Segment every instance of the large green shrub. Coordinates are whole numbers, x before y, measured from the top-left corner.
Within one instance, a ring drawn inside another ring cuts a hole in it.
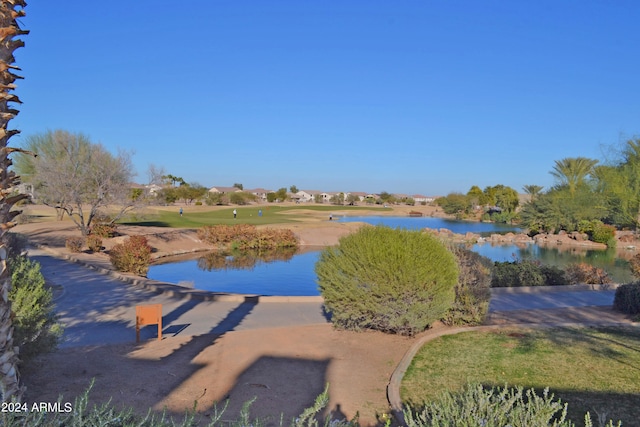
[[[470,250],[461,247],[453,244],[450,249],[456,257],[459,270],[459,278],[455,288],[456,297],[453,305],[442,320],[446,325],[477,325],[483,322],[488,310],[491,295],[490,290],[493,264],[490,259]]]
[[[135,274],[141,276],[146,276],[151,260],[152,247],[148,245],[146,237],[142,236],[131,236],[122,243],[116,244],[109,252],[110,259],[112,264],[116,270]]]
[[[408,427],[447,427],[451,426],[514,427],[575,427],[574,422],[566,419],[567,413],[567,404],[557,400],[545,389],[540,397],[532,388],[525,391],[522,387],[510,388],[506,386],[502,388],[486,388],[481,385],[474,385],[466,388],[463,392],[457,393],[446,392],[438,401],[425,404],[423,408],[405,408],[404,413],[405,420]],[[591,416],[587,413],[584,420],[585,427],[593,427]],[[606,425],[601,427],[614,427],[613,421],[609,421]]]
[[[620,311],[627,314],[635,315],[640,314],[640,281],[619,286],[616,290],[613,306],[614,310]]]
[[[577,231],[588,234],[590,240],[595,242],[607,244],[610,247],[615,247],[616,242],[615,237],[616,228],[611,225],[605,224],[600,220],[594,219],[596,220],[582,220],[577,223]]]
[[[62,332],[62,327],[57,321],[54,310],[52,290],[45,285],[45,280],[40,270],[40,264],[22,255],[9,257],[8,267],[12,275],[12,288],[9,294],[9,298],[12,303],[12,309],[14,316],[14,343],[20,347],[20,354],[22,362],[38,354],[50,351],[56,348]]]
[[[426,233],[382,227],[363,227],[357,232],[340,239],[339,245],[325,249],[321,254],[315,268],[321,293],[324,298],[326,310],[331,313],[334,326],[346,329],[373,329],[391,333],[411,335],[422,331],[444,316],[454,302],[458,271],[454,255],[436,238]]]

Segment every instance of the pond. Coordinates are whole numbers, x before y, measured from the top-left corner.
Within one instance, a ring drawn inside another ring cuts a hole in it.
[[[441,218],[425,217],[401,217],[379,216],[345,216],[337,219],[341,222],[363,222],[374,225],[384,225],[394,228],[417,229],[431,228],[437,230],[443,228],[448,229],[455,233],[462,234],[469,232],[479,234],[485,236],[496,233],[503,234],[510,232],[518,233],[523,231],[519,228],[511,225],[480,222],[459,221]]]
[[[201,254],[196,257],[152,265],[147,276],[152,279],[215,292],[268,295],[311,296],[319,295],[314,270],[321,248],[307,248],[297,253],[285,252],[263,258],[254,253],[230,254]],[[623,283],[631,280],[626,261],[616,258],[615,251],[582,250],[577,248],[545,248],[533,244],[515,245],[493,245],[489,243],[472,245],[470,249],[495,261],[512,261],[516,259],[538,259],[547,264],[561,266],[577,262],[586,262],[604,269],[618,282]],[[338,221],[358,221],[410,229],[433,228],[447,228],[457,233],[471,232],[488,234],[520,231],[515,227],[495,224],[454,221],[437,218],[377,217],[343,217]]]

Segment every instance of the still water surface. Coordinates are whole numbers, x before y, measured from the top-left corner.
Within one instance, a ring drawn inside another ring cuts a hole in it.
[[[258,261],[253,266],[240,269],[203,267],[203,262],[193,259],[154,265],[149,269],[148,277],[152,279],[216,292],[270,295],[281,295],[302,296],[319,295],[314,268],[320,249],[297,254],[286,261]],[[547,264],[561,266],[576,262],[587,262],[604,269],[619,282],[626,282],[630,278],[626,261],[615,258],[615,251],[582,251],[576,250],[562,251],[557,248],[543,248],[533,244],[519,245],[492,245],[488,243],[472,245],[471,249],[495,261],[512,261],[516,259],[537,259]],[[458,233],[471,232],[481,234],[516,232],[520,231],[516,227],[495,224],[454,221],[437,218],[377,217],[346,217],[338,220],[348,222],[358,221],[379,225],[411,229],[434,228],[446,228]]]

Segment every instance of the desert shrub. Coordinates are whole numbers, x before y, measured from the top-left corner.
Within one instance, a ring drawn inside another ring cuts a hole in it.
[[[640,282],[635,282],[633,283],[625,284],[618,287],[615,294],[613,306],[614,310],[620,311],[627,314],[635,315],[640,314]]]
[[[90,251],[95,252],[100,252],[102,249],[102,244],[103,242],[101,237],[97,235],[90,234],[86,239],[87,245]]]
[[[257,234],[253,240],[238,241],[240,249],[271,249],[291,247],[297,247],[298,243],[297,239],[292,230],[288,229],[263,228],[258,230]]]
[[[235,224],[233,225],[222,225],[204,226],[197,230],[197,234],[199,239],[215,246],[232,244],[231,243],[239,238],[252,240],[257,234],[257,227],[247,224]]]
[[[635,254],[629,261],[629,266],[631,270],[633,276],[637,278],[640,278],[640,254]]]
[[[99,222],[92,224],[90,231],[90,235],[97,236],[103,238],[110,238],[114,237],[117,233],[117,224]]]
[[[296,236],[290,229],[277,229],[269,228],[257,229],[255,226],[247,224],[236,224],[234,225],[218,225],[201,227],[198,231],[198,237],[205,242],[224,249],[228,249],[231,247],[234,249],[270,249],[290,247],[297,247],[298,243]]]
[[[142,276],[145,276],[148,270],[151,259],[152,248],[148,245],[146,237],[142,236],[131,236],[122,243],[116,244],[109,252],[110,259],[112,264],[117,271],[127,272]]]
[[[72,252],[77,253],[81,252],[85,242],[85,239],[82,237],[70,237],[65,240],[65,246],[68,250]]]
[[[534,389],[525,390],[521,387],[486,388],[481,385],[471,385],[459,393],[446,392],[438,401],[427,403],[421,408],[407,408],[403,411],[406,423],[410,427],[472,426],[495,427],[541,427],[545,426],[562,427],[575,427],[574,423],[567,419],[567,404],[555,399],[553,394],[549,394],[548,388],[544,390],[541,396],[536,393]],[[584,422],[585,427],[593,427],[590,414],[586,413]],[[609,421],[605,427],[614,427],[613,421]]]
[[[458,270],[455,257],[440,241],[426,233],[382,227],[363,227],[355,233],[341,238],[338,246],[325,249],[321,254],[315,268],[321,293],[324,298],[326,310],[331,313],[335,327],[354,330],[373,329],[391,333],[411,335],[424,330],[435,321],[441,319],[451,307],[455,298],[454,287],[458,280]]]
[[[53,297],[51,289],[46,287],[44,278],[40,269],[40,264],[23,255],[19,255],[8,258],[8,267],[11,272],[12,286],[9,297],[12,303],[14,333],[14,343],[20,347],[21,361],[29,360],[35,355],[53,350],[57,345],[62,332],[62,327],[57,321],[53,305]]]
[[[612,283],[612,280],[606,271],[602,269],[586,263],[578,263],[569,265],[565,269],[566,275],[570,284],[605,284]]]
[[[459,271],[459,277],[455,288],[455,302],[442,320],[446,325],[477,325],[483,322],[487,312],[491,295],[490,290],[493,264],[491,260],[470,250],[454,245],[449,248],[456,257]]]
[[[220,408],[216,403],[204,417],[197,417],[195,410],[188,411],[181,420],[176,420],[165,413],[154,413],[150,411],[146,416],[142,417],[135,414],[131,408],[118,408],[109,402],[101,405],[89,406],[89,394],[93,385],[93,381],[89,389],[72,403],[63,401],[62,397],[57,401],[61,410],[48,412],[30,411],[0,411],[0,425],[7,427],[45,427],[62,426],[85,427],[121,427],[126,426],[149,427],[195,427],[199,426],[216,427],[254,426],[259,427],[270,425],[276,426],[307,427],[343,427],[358,426],[357,420],[334,419],[330,414],[322,421],[322,413],[329,401],[327,388],[317,397],[313,405],[303,410],[301,414],[288,422],[282,416],[275,413],[270,417],[256,418],[251,415],[251,406],[255,399],[245,402],[238,414],[232,414],[227,411],[227,403]],[[29,405],[25,403],[19,407],[31,409]]]

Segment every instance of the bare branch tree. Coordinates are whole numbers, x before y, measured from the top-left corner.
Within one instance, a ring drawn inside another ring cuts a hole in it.
[[[74,134],[61,130],[55,130],[30,139],[32,143],[27,147],[37,152],[38,157],[33,160],[33,182],[38,192],[41,202],[67,214],[78,227],[83,235],[88,235],[92,222],[100,212],[108,207],[116,209],[116,214],[112,219],[112,223],[140,204],[140,199],[132,196],[131,180],[134,175],[129,153],[121,152],[115,157],[101,145],[92,143],[86,135]]]

